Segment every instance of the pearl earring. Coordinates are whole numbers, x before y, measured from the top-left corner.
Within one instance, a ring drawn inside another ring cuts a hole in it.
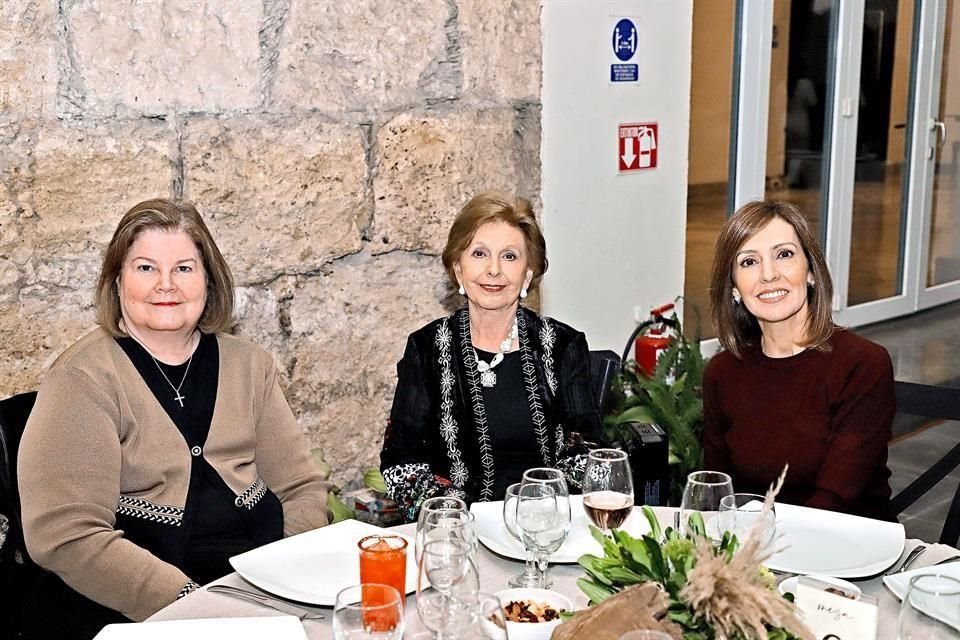
[[[523,287],[520,292],[520,298],[523,299],[527,298],[528,294],[528,291],[526,287]]]
[[[814,288],[815,288],[815,283],[814,281],[810,281],[809,283],[808,281],[808,285],[811,289]]]
[[[465,295],[465,289],[462,284],[459,286],[458,293],[461,295]]]
[[[733,295],[733,299],[735,304],[740,304],[741,302],[741,297],[739,293],[735,291],[734,291],[732,295]]]

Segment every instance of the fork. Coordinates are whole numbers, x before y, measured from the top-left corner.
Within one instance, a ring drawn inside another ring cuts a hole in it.
[[[890,569],[883,575],[890,575],[903,572],[927,549],[926,545],[920,544],[910,551],[910,552],[906,557],[903,563],[896,569]]]
[[[294,616],[301,620],[324,620],[326,616],[266,595],[223,584],[214,584],[206,587],[205,591],[228,595],[264,606],[286,614]]]

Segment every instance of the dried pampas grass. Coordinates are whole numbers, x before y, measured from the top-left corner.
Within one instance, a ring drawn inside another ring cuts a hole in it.
[[[814,640],[814,636],[798,618],[794,606],[772,589],[767,579],[761,572],[761,566],[774,552],[771,546],[764,544],[759,533],[764,524],[760,517],[729,563],[723,555],[715,555],[713,543],[705,538],[698,539],[696,546],[696,564],[687,576],[688,580],[680,595],[698,617],[703,619],[715,629],[717,639],[741,637],[747,640],[764,640],[768,637],[766,625],[783,628],[804,640]],[[766,494],[763,511],[769,512],[782,486],[787,470],[786,466],[779,478]]]

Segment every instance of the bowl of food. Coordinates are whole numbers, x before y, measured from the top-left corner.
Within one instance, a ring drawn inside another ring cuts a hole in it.
[[[789,594],[795,598],[799,581],[801,577],[807,577],[812,578],[825,584],[825,590],[845,597],[852,600],[858,600],[862,594],[861,589],[855,585],[847,581],[830,576],[813,574],[808,576],[792,576],[782,581],[778,586],[779,592],[783,595]]]
[[[500,591],[496,594],[505,610],[508,636],[511,640],[548,640],[556,626],[561,624],[560,612],[572,611],[572,601],[562,594],[550,590],[530,588],[513,588]]]

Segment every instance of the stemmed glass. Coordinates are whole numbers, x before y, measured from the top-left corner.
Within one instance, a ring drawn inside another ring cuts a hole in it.
[[[551,487],[554,491],[555,500],[557,505],[557,512],[556,533],[559,539],[546,546],[535,544],[531,545],[528,541],[528,537],[524,537],[523,528],[520,524],[520,500],[518,500],[518,528],[525,546],[534,554],[537,577],[534,587],[550,588],[552,583],[547,570],[549,556],[561,546],[569,531],[571,519],[571,511],[568,487],[563,472],[554,468],[540,467],[528,469],[524,472],[521,483],[521,498],[524,487],[530,485],[539,485]]]
[[[401,640],[404,630],[403,607],[403,597],[393,586],[371,583],[348,587],[340,591],[336,596],[333,616],[333,631],[335,640]]]
[[[960,581],[946,575],[927,574],[913,577],[901,604],[900,614],[898,622],[897,640],[941,640],[949,638],[956,639],[960,633]]]
[[[633,511],[634,499],[632,473],[626,453],[618,449],[603,448],[591,450],[586,463],[583,478],[583,506],[590,520],[607,535],[611,529],[621,527]]]
[[[550,485],[533,483],[534,484],[522,484],[517,507],[517,523],[524,545],[535,556],[538,579],[537,588],[548,588],[553,584],[547,574],[549,556],[557,551],[567,537],[570,526],[570,512],[564,496],[558,496],[554,487]]]
[[[760,537],[760,546],[765,547],[773,541],[776,529],[776,516],[775,505],[771,505],[769,511],[764,512],[765,496],[747,493],[735,493],[723,497],[720,502],[719,515],[717,520],[719,532],[729,531],[736,535],[741,545],[746,542],[750,535],[755,534]]]
[[[422,504],[419,512],[415,537],[415,560],[419,566],[424,545],[431,540],[451,537],[452,529],[462,525],[468,514],[466,503],[461,499],[453,497],[436,497],[428,499]],[[462,536],[470,535],[463,532]]]
[[[704,523],[711,537],[718,539],[722,536],[722,532],[717,536],[717,526],[708,524],[719,511],[721,500],[726,496],[733,495],[733,487],[731,478],[728,474],[714,471],[699,471],[689,474],[682,498],[680,510],[680,527],[681,533],[689,533],[689,518],[692,513],[698,512],[703,515]]]
[[[438,640],[451,637],[470,622],[479,588],[479,578],[470,556],[470,547],[464,541],[455,539],[429,540],[423,549],[419,567],[416,600],[420,619],[427,628],[435,632]]]
[[[517,525],[517,507],[521,483],[515,483],[507,486],[503,507],[503,518],[506,529],[513,537],[522,543],[522,538]],[[532,551],[525,548],[526,554],[526,560],[523,572],[511,578],[508,582],[509,586],[530,588],[535,586],[539,580]]]

